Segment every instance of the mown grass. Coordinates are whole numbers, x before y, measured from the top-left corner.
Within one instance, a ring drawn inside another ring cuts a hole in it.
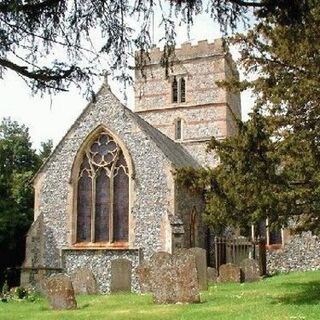
[[[219,284],[211,286],[208,291],[201,294],[202,303],[190,305],[157,305],[153,304],[151,296],[145,295],[126,294],[91,296],[77,296],[78,309],[70,311],[55,311],[50,309],[45,299],[39,298],[35,302],[21,301],[10,301],[6,303],[0,303],[0,320],[27,319],[38,320],[43,319],[70,320],[99,319],[114,320],[151,320],[155,319],[168,320],[176,319],[187,320],[217,319],[222,320],[249,320],[253,319],[264,320],[285,320],[320,319],[320,270],[315,272],[295,273],[280,275],[265,279],[257,283],[233,284]]]

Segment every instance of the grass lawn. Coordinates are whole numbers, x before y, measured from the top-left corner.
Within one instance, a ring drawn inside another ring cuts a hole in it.
[[[105,295],[93,296],[77,296],[78,309],[70,311],[54,311],[50,309],[45,299],[40,298],[34,302],[22,301],[10,301],[6,303],[0,302],[0,320],[30,319],[34,320],[43,319],[47,320],[54,319],[79,320],[86,319],[127,320],[136,319],[147,320],[158,319],[164,320],[179,319],[183,320],[192,319],[200,320],[205,319],[216,319],[223,320],[228,319],[237,320],[246,319],[270,320],[283,319],[320,319],[320,271],[315,272],[295,273],[268,278],[256,283],[234,284],[218,284],[210,287],[208,291],[201,294],[202,303],[190,305],[154,305],[151,296],[147,295],[142,296],[133,294]]]

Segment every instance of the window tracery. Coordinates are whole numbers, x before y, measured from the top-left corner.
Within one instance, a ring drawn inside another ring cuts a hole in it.
[[[129,172],[127,163],[120,147],[112,137],[107,132],[103,131],[87,148],[84,153],[78,177],[77,214],[77,242],[124,242],[128,241],[128,222],[129,200]]]

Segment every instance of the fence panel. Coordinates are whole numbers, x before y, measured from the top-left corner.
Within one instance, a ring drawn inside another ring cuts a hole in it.
[[[241,261],[247,258],[255,259],[259,261],[261,272],[262,275],[266,274],[266,269],[265,246],[264,241],[260,240],[253,242],[245,238],[235,238],[215,237],[213,243],[211,256],[213,261],[213,266],[218,270],[221,265],[227,263],[231,263],[235,264],[239,266]]]

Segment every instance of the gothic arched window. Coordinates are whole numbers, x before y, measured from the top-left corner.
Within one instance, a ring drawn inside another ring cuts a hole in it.
[[[83,156],[78,177],[77,194],[77,225],[76,236],[77,242],[128,242],[128,236],[129,198],[129,182],[128,167],[121,148],[109,134],[104,131],[86,148]]]

